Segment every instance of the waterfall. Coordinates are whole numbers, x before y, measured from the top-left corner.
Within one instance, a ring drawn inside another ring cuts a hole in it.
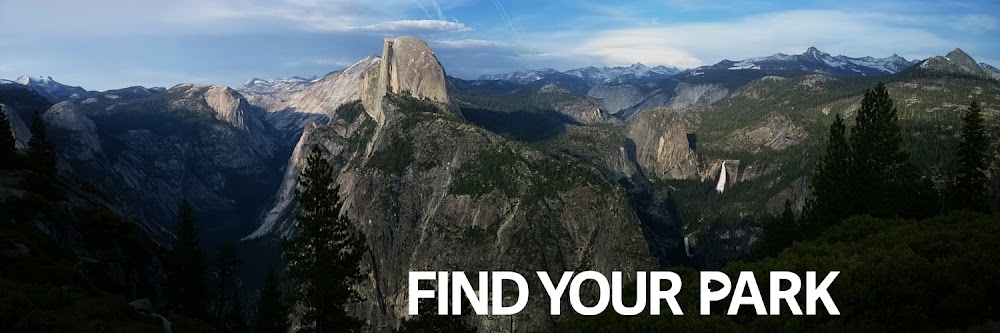
[[[724,192],[727,179],[727,173],[726,168],[725,161],[723,161],[719,178],[716,188],[717,192],[721,193]]]

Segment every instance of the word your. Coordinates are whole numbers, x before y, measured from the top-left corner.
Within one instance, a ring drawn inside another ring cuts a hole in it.
[[[550,301],[550,314],[561,315],[563,296],[568,292],[569,304],[576,313],[583,315],[596,315],[602,313],[610,306],[620,315],[637,315],[648,310],[650,315],[661,315],[664,302],[672,315],[684,315],[676,297],[681,292],[682,282],[680,276],[670,271],[635,272],[635,304],[625,304],[623,287],[625,283],[622,272],[612,272],[610,281],[600,272],[586,271],[581,273],[564,272],[556,284],[547,272],[535,272]],[[437,299],[437,315],[461,315],[464,297],[476,315],[513,315],[523,310],[528,305],[529,285],[525,277],[518,273],[506,271],[478,272],[476,287],[464,272],[413,271],[409,273],[408,311],[410,315],[419,315],[420,299]],[[795,297],[802,291],[802,279],[796,273],[779,271],[769,272],[768,291],[768,303],[765,303],[753,272],[741,272],[734,287],[729,276],[721,272],[704,271],[700,273],[699,280],[700,289],[699,315],[712,315],[712,303],[731,298],[726,315],[736,315],[742,306],[752,306],[756,315],[780,315],[783,302],[794,316],[804,314]],[[806,272],[805,295],[806,315],[817,315],[817,302],[822,303],[830,315],[840,314],[827,290],[840,273],[833,270],[818,284],[816,272]],[[582,302],[581,290],[587,281],[597,287],[596,300],[589,305]],[[516,285],[516,298],[504,295],[504,283]],[[436,282],[438,287],[432,289],[420,289],[421,281]],[[713,282],[723,287],[715,290],[711,288]],[[668,282],[668,287],[664,288],[664,282]],[[789,285],[783,290],[782,285]]]

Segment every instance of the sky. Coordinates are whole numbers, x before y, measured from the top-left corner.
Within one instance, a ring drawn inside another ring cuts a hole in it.
[[[559,0],[379,0],[357,1],[335,0],[0,0],[0,78],[13,79],[21,75],[50,76],[62,83],[99,91],[136,85],[169,87],[181,83],[222,84],[238,87],[251,78],[322,75],[348,66],[369,54],[380,54],[383,38],[410,35],[426,40],[451,76],[476,79],[479,75],[542,68],[569,69],[587,66],[625,66],[638,62],[649,66],[662,65],[686,68],[777,53],[798,54],[813,46],[834,55],[885,57],[895,53],[908,59],[924,59],[960,47],[979,61],[1000,66],[1000,1],[844,0],[742,1],[658,0],[632,1]]]

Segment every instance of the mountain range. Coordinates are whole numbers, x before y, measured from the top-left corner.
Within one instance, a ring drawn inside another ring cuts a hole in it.
[[[867,56],[857,58],[841,55],[834,56],[810,46],[804,53],[791,55],[779,53],[764,57],[751,58],[740,60],[723,60],[715,64],[682,70],[661,66],[651,68],[639,63],[626,67],[588,67],[563,71],[552,69],[544,69],[495,74],[482,75],[477,80],[489,80],[504,81],[524,84],[539,81],[556,74],[564,74],[574,76],[582,79],[591,85],[624,84],[639,84],[674,77],[683,78],[687,77],[724,75],[729,71],[759,71],[768,75],[798,75],[808,73],[815,73],[837,77],[880,76],[899,72],[917,64],[920,60],[908,60],[895,54],[884,58],[878,58]],[[994,73],[1000,73],[997,68],[981,62],[981,67]]]
[[[449,77],[431,48],[416,37],[385,39],[381,54],[365,57],[349,67],[311,78],[251,79],[241,87],[183,84],[168,88],[131,87],[101,92],[63,85],[50,78],[23,77],[0,85],[0,102],[12,123],[19,148],[25,149],[34,112],[40,113],[59,154],[61,171],[83,178],[106,196],[107,204],[140,221],[149,237],[162,242],[170,240],[178,201],[189,200],[196,210],[209,246],[242,241],[258,270],[278,257],[277,241],[295,233],[295,188],[309,147],[319,147],[334,165],[345,214],[365,232],[370,250],[363,264],[370,277],[359,287],[366,301],[355,309],[379,329],[393,328],[406,314],[404,275],[412,270],[491,270],[499,267],[528,274],[537,271],[594,270],[604,272],[646,270],[680,265],[711,269],[746,256],[759,236],[759,217],[779,213],[787,199],[800,208],[809,196],[809,177],[828,126],[835,114],[852,115],[865,89],[883,80],[900,107],[900,122],[909,132],[914,158],[924,169],[943,170],[955,147],[960,111],[972,96],[984,103],[991,128],[997,128],[1000,87],[995,67],[979,63],[960,50],[914,62],[897,56],[884,58],[831,56],[812,47],[801,55],[778,54],[684,70],[641,66],[530,71],[465,80]],[[516,319],[483,316],[475,321],[485,332],[515,324],[526,329],[545,327],[550,321],[548,304],[532,304]]]

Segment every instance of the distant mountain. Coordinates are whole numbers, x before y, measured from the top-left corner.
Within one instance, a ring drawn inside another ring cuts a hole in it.
[[[798,72],[803,73],[815,73],[838,77],[879,76],[896,73],[912,66],[918,62],[908,60],[895,54],[884,58],[865,57],[855,58],[841,55],[833,56],[814,47],[810,47],[804,53],[796,55],[790,55],[779,53],[770,56],[746,59],[738,61],[724,60],[716,64],[689,69],[677,76],[680,77],[691,77],[708,74],[714,72],[739,71],[758,71],[769,75]]]
[[[309,78],[305,78],[296,76],[273,79],[267,79],[253,78],[247,81],[239,90],[244,92],[248,92],[260,94],[267,94],[279,92],[298,91],[312,83],[316,82],[319,78],[318,76],[313,76]]]
[[[23,75],[13,81],[5,80],[0,80],[0,84],[20,84],[31,88],[52,102],[55,103],[68,100],[80,100],[91,97],[97,93],[95,92],[86,90],[77,86],[71,86],[60,83],[56,81],[50,76],[42,77],[31,77],[27,75]]]
[[[967,75],[996,80],[999,79],[995,68],[989,69],[978,63],[970,56],[959,48],[956,48],[944,56],[937,56],[929,58],[920,62],[917,70],[941,73]]]
[[[484,75],[480,76],[479,80],[490,80],[514,82],[523,84],[538,81],[556,74],[564,74],[577,77],[582,79],[591,85],[606,84],[618,84],[639,81],[653,81],[670,77],[681,72],[677,68],[661,66],[649,67],[639,63],[626,67],[588,67],[568,70],[563,72],[553,69],[542,69],[523,72],[521,71],[500,74]]]
[[[329,116],[341,105],[360,98],[358,94],[363,84],[363,74],[381,60],[377,55],[369,55],[347,68],[329,73],[322,77],[315,76],[311,78],[294,77],[268,80],[255,78],[250,80],[239,90],[249,102],[268,111],[267,118],[276,128],[291,134],[290,140],[297,141],[306,123]]]
[[[992,72],[999,80],[1000,78],[1000,68],[984,63],[979,63],[980,67],[981,67],[986,70]]]

